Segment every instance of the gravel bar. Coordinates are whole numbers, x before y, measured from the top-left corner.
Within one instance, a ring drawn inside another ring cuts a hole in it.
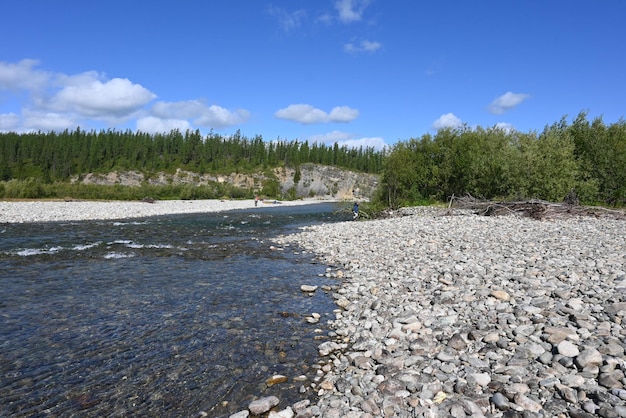
[[[102,220],[136,218],[163,215],[217,212],[229,210],[254,208],[254,200],[159,200],[152,203],[136,201],[0,201],[0,223],[20,223],[62,221]],[[317,203],[323,202],[321,200],[309,200],[287,201],[273,201],[259,202],[259,207],[288,206]]]
[[[315,254],[329,267],[327,274],[337,278],[335,319],[330,322],[330,338],[318,347],[322,360],[316,380],[311,386],[320,399],[314,404],[304,401],[269,416],[327,417],[626,417],[626,271],[626,221],[579,216],[541,221],[519,216],[480,216],[457,210],[451,215],[433,208],[414,208],[409,215],[392,219],[311,226],[296,234],[278,238],[274,244],[286,246],[296,244]]]

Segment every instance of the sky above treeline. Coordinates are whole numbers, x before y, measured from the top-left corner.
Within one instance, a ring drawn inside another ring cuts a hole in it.
[[[437,1],[393,0],[214,0],[142,1],[24,0],[3,3],[0,40],[0,131],[13,132],[116,129],[154,133],[189,129],[231,135],[239,130],[242,135],[269,140],[282,139],[379,148],[449,127],[500,127],[524,132],[538,131],[564,117],[571,121],[581,110],[608,123],[616,123],[626,114],[626,57],[623,44],[626,39],[626,0],[613,0]]]

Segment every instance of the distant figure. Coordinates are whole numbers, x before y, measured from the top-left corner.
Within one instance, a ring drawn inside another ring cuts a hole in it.
[[[358,218],[359,214],[359,206],[358,202],[355,202],[352,210],[353,214],[353,220],[355,220]]]
[[[259,197],[258,195],[255,195],[254,204],[255,202],[255,207],[259,206],[258,205]]]

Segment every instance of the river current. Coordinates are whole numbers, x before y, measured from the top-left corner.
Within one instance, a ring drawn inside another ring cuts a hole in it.
[[[319,289],[311,296],[301,292],[300,285],[334,286],[338,283],[324,275],[326,267],[313,262],[312,254],[300,253],[297,248],[272,249],[268,237],[293,231],[300,226],[346,220],[346,215],[338,214],[336,205],[327,203],[191,215],[177,215],[115,221],[90,221],[0,225],[0,416],[31,417],[159,416],[163,417],[198,416],[222,417],[245,408],[254,397],[277,395],[283,407],[316,396],[307,384],[315,375],[320,337],[326,335],[324,325],[331,317],[334,306],[331,296]],[[268,387],[266,380],[277,373],[288,377],[288,381]],[[309,324],[304,318],[314,312],[322,314],[319,324]]]

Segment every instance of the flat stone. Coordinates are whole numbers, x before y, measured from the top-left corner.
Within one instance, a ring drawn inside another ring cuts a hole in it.
[[[542,410],[542,405],[523,394],[517,394],[514,398],[514,403],[523,409],[521,410],[533,412],[538,412]]]
[[[572,358],[577,356],[579,355],[579,351],[578,347],[568,340],[565,340],[560,342],[557,346],[557,351],[563,356]]]
[[[511,298],[510,294],[505,291],[501,290],[495,290],[491,292],[490,295],[499,300],[505,301],[509,301]]]
[[[260,415],[269,411],[270,409],[279,404],[280,400],[275,396],[267,396],[269,397],[264,397],[257,400],[253,401],[249,404],[248,408],[251,413],[256,415]]]
[[[269,378],[266,381],[267,386],[270,387],[274,385],[286,382],[288,380],[287,376],[281,375],[274,375]]]
[[[489,373],[472,373],[467,376],[468,382],[472,382],[480,386],[487,386],[491,381],[491,377]]]
[[[601,353],[597,350],[593,348],[587,348],[578,355],[575,360],[576,365],[581,369],[591,366],[599,366],[603,364],[603,359]]]
[[[622,380],[624,379],[624,373],[620,370],[616,370],[609,373],[601,373],[598,378],[598,382],[600,385],[610,389],[619,389],[623,388]]]

